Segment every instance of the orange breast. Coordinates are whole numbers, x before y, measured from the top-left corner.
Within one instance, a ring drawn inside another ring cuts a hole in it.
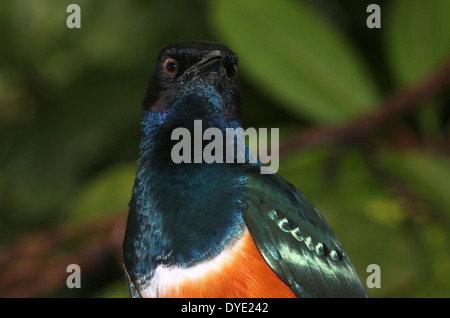
[[[296,297],[290,289],[275,273],[267,264],[261,255],[253,241],[248,231],[247,231],[238,243],[237,248],[231,249],[228,261],[221,264],[219,268],[212,270],[207,273],[200,279],[191,280],[187,279],[183,281],[175,288],[171,288],[167,290],[166,297],[205,298],[209,297],[220,298],[281,298]]]

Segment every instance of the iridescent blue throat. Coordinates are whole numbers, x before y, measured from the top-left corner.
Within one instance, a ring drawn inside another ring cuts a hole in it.
[[[235,242],[240,236],[245,226],[240,207],[243,197],[243,187],[245,180],[245,165],[239,164],[211,163],[174,164],[170,156],[172,147],[177,141],[170,140],[171,132],[178,127],[185,127],[189,130],[193,129],[193,121],[202,113],[203,128],[216,127],[223,129],[241,127],[238,120],[225,120],[223,116],[210,115],[218,108],[203,97],[189,96],[176,112],[145,111],[143,115],[140,167],[137,173],[131,201],[124,246],[124,261],[131,277],[136,280],[144,276],[150,279],[155,268],[162,264],[167,266],[174,265],[185,268],[215,257],[229,244]],[[183,113],[185,118],[179,118],[174,115]],[[185,113],[181,108],[186,105]]]

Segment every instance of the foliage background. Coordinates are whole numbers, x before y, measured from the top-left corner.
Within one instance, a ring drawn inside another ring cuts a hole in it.
[[[127,297],[121,266],[120,248],[139,149],[140,105],[158,50],[172,42],[185,39],[200,39],[225,43],[240,55],[240,78],[243,89],[244,126],[280,128],[282,149],[279,173],[293,183],[310,198],[338,235],[364,283],[368,275],[365,267],[374,263],[381,267],[381,288],[368,290],[372,297],[450,297],[450,221],[449,104],[450,2],[446,0],[339,1],[335,0],[291,1],[287,0],[145,1],[98,1],[2,0],[0,8],[0,297]],[[400,91],[414,92],[417,86],[443,71],[448,70],[437,81],[441,86],[424,97],[407,101],[403,112],[389,114],[384,124],[375,124],[369,135],[359,125],[373,124],[373,114],[383,113],[390,105],[383,102]],[[80,264],[82,271],[82,289],[65,288],[67,265]],[[82,29],[68,29],[66,7],[76,2],[82,9]],[[372,2],[381,6],[382,29],[367,29],[367,7]],[[332,129],[342,129],[344,137],[335,139]]]

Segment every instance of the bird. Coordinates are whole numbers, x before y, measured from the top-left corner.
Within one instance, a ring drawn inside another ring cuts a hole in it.
[[[181,127],[194,134],[195,121],[201,121],[203,131],[212,127],[225,133],[226,129],[242,127],[241,91],[237,74],[239,58],[228,46],[216,42],[187,40],[168,44],[159,53],[142,102],[141,135],[139,165],[133,186],[122,250],[124,271],[130,298],[282,298],[337,297],[369,297],[341,243],[327,222],[301,191],[276,173],[261,173],[261,161],[251,162],[173,162],[173,149],[178,141],[172,135],[174,130]],[[246,159],[253,155],[245,146]],[[195,152],[195,145],[185,152]]]

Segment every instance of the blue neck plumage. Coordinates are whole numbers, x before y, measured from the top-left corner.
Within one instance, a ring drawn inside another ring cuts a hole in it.
[[[244,164],[211,163],[174,164],[171,157],[171,151],[175,141],[171,140],[171,131],[177,127],[183,126],[191,130],[193,121],[198,112],[194,112],[182,119],[175,118],[171,112],[145,111],[143,116],[140,167],[136,177],[127,225],[127,231],[124,243],[128,245],[129,255],[124,255],[124,260],[134,269],[135,275],[148,275],[159,264],[187,267],[218,255],[226,246],[239,238],[244,228],[244,223],[239,206],[243,198],[243,186],[245,181]],[[210,126],[226,129],[240,127],[239,120],[214,119],[214,116],[204,116],[204,129]]]

